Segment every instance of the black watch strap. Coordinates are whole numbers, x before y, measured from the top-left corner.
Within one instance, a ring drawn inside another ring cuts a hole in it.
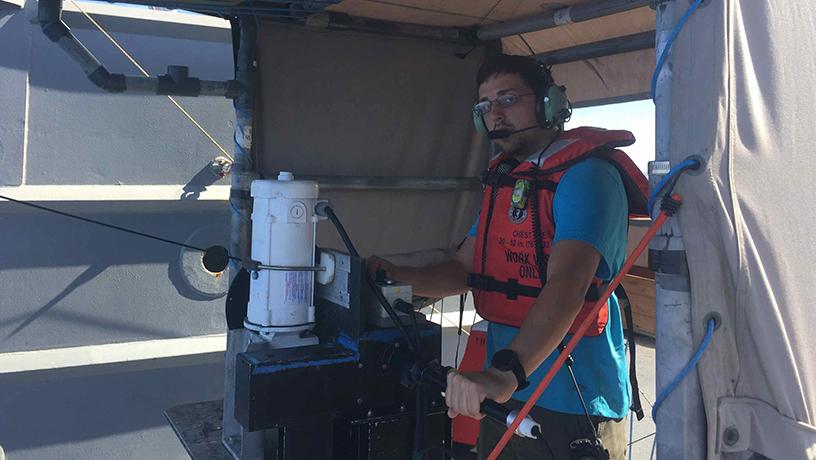
[[[527,379],[523,366],[521,364],[515,351],[508,349],[504,349],[496,352],[493,356],[491,362],[491,367],[493,367],[500,371],[508,372],[507,371],[513,372],[517,380],[517,386],[516,391],[522,390],[528,387],[530,383]]]

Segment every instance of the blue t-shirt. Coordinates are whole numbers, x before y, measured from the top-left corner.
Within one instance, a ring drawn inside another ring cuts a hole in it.
[[[628,225],[628,204],[622,180],[616,168],[607,161],[592,158],[573,166],[563,175],[555,194],[553,208],[555,231],[553,245],[562,240],[578,240],[592,245],[602,255],[596,276],[609,281],[621,268],[625,259]],[[622,325],[618,302],[613,295],[609,302],[609,321],[602,334],[596,337],[583,337],[572,354],[575,374],[590,414],[618,419],[625,416],[630,405],[630,390]],[[584,414],[567,369],[562,367],[536,404],[548,410],[573,414]],[[490,322],[487,335],[487,361],[498,350],[507,348],[517,333],[518,328]],[[557,357],[556,350],[529,377],[531,384],[527,389],[515,393],[512,398],[525,401],[529,398]],[[472,237],[476,236],[477,221],[467,234]],[[565,343],[571,338],[568,333]]]

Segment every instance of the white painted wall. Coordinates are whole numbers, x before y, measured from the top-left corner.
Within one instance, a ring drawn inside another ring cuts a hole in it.
[[[190,289],[182,278],[179,248],[52,215],[0,200],[0,443],[8,459],[34,459],[187,458],[161,411],[178,404],[220,398],[223,390],[223,337],[215,335],[225,332],[224,297],[209,299]],[[164,98],[105,94],[92,85],[74,62],[43,36],[36,21],[36,1],[0,0],[0,193],[183,242],[198,230],[206,229],[210,239],[226,243],[229,212],[225,199],[228,181],[215,181],[204,168],[220,152]],[[189,65],[193,77],[222,80],[232,78],[232,47],[227,23],[213,18],[92,3],[81,4],[152,74],[165,73],[167,64]],[[68,2],[64,18],[77,36],[114,73],[137,74],[131,64]],[[229,100],[216,98],[178,100],[231,153],[234,113]]]

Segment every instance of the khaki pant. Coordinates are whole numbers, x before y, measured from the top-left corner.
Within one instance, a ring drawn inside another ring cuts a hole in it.
[[[502,460],[524,460],[541,459],[570,460],[569,444],[572,440],[583,438],[591,438],[591,432],[585,415],[574,415],[555,412],[534,406],[530,414],[541,426],[544,440],[537,440],[513,436],[498,458]],[[618,421],[593,416],[596,429],[604,447],[609,451],[611,460],[624,460],[626,452],[626,440],[625,419]],[[486,417],[480,422],[480,433],[478,443],[478,460],[485,460],[506,430],[503,425]],[[506,405],[519,410],[523,404],[518,401],[511,400]]]

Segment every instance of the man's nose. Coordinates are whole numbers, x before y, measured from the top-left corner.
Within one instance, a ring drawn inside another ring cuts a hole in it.
[[[496,104],[494,104],[491,111],[485,115],[485,120],[488,125],[495,125],[501,123],[505,120],[505,114],[503,110]]]

